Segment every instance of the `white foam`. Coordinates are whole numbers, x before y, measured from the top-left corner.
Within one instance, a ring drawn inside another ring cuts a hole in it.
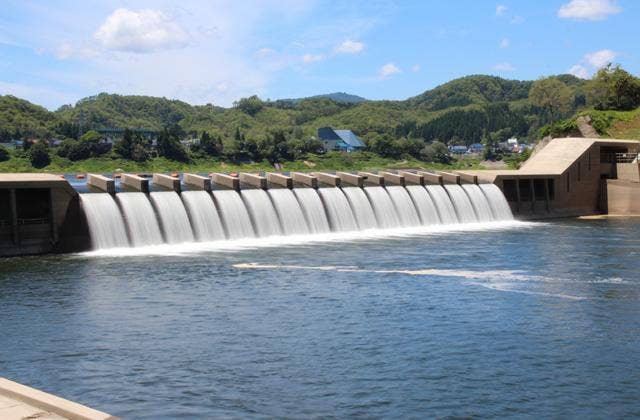
[[[282,236],[275,236],[260,238],[250,238],[234,239],[206,242],[174,244],[170,245],[166,244],[131,248],[116,248],[91,251],[78,254],[83,256],[110,257],[119,257],[149,255],[187,255],[195,253],[237,251],[248,249],[271,247],[291,246],[323,242],[351,242],[376,240],[395,237],[399,238],[417,236],[439,235],[454,232],[475,232],[507,230],[529,228],[539,225],[539,222],[503,221],[501,222],[494,222],[425,226],[405,228],[381,229],[373,229],[365,231],[334,232],[318,234]]]

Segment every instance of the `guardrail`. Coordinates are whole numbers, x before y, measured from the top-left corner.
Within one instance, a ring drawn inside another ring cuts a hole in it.
[[[19,218],[17,221],[18,225],[33,225],[48,224],[50,219],[46,218],[35,218],[29,219]]]

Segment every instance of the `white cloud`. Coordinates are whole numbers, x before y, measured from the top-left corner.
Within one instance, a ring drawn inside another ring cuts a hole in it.
[[[496,63],[492,68],[495,70],[501,72],[510,72],[515,71],[515,67],[511,64],[507,62]]]
[[[309,53],[302,56],[302,61],[305,63],[311,63],[320,61],[324,59],[324,56],[320,54],[309,54]]]
[[[189,37],[186,31],[171,17],[159,10],[144,9],[137,11],[120,8],[107,17],[94,36],[106,49],[120,51],[140,53],[146,53],[183,47],[188,43]]]
[[[419,72],[421,69],[421,65],[419,64],[415,64],[411,67],[411,71],[415,73]]]
[[[594,68],[599,69],[605,66],[613,61],[616,57],[617,53],[611,50],[607,49],[603,49],[595,52],[586,54],[584,57],[584,61]]]
[[[583,66],[579,64],[572,66],[568,71],[568,73],[580,78],[585,79],[589,78],[589,73],[587,69]]]
[[[594,20],[601,20],[606,18],[610,15],[619,13],[623,10],[616,4],[615,0],[571,0],[570,2],[561,6],[557,13],[560,18],[571,19]]]
[[[71,57],[74,51],[74,50],[71,44],[67,42],[62,42],[56,49],[55,54],[57,58],[62,60]]]
[[[365,48],[365,44],[361,42],[350,40],[345,40],[339,45],[335,47],[335,52],[345,54],[356,54],[360,52]]]
[[[390,62],[382,66],[379,70],[379,76],[382,78],[386,78],[392,75],[397,74],[402,72],[402,70],[397,66],[393,63]]]
[[[609,64],[619,55],[614,51],[608,49],[604,49],[594,52],[585,54],[579,63],[571,67],[568,71],[569,73],[581,78],[589,78],[593,73]]]
[[[500,45],[499,43],[500,48],[508,48],[510,45],[510,40],[507,38],[505,38],[501,40]]]
[[[270,48],[260,48],[255,54],[256,58],[263,59],[272,56],[277,53],[276,52],[276,51]]]
[[[507,10],[507,7],[503,5],[497,5],[496,8],[495,12],[496,16],[504,16]]]

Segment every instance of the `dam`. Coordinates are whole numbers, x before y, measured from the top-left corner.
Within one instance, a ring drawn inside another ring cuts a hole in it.
[[[0,174],[0,256],[4,256],[126,248],[276,237],[298,237],[336,233],[365,232],[488,223],[521,219],[543,219],[598,214],[637,214],[640,194],[639,143],[635,141],[598,139],[554,139],[519,170],[472,170],[430,171],[403,169],[372,172],[249,173],[229,174],[225,173],[168,175],[118,174],[118,178],[88,173],[85,185],[51,174]]]

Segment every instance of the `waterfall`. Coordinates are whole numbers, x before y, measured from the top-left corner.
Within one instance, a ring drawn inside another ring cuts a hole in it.
[[[436,207],[440,219],[443,224],[454,224],[459,222],[452,202],[444,187],[437,185],[430,185],[425,187]]]
[[[132,245],[137,247],[142,246],[163,244],[163,239],[155,212],[148,198],[144,193],[136,192],[117,193],[117,199],[121,206],[128,231],[131,239]]]
[[[227,232],[230,239],[236,239],[256,236],[246,207],[240,196],[236,191],[230,190],[212,191],[212,193],[220,211],[220,215]]]
[[[400,218],[403,227],[420,226],[421,222],[414,204],[405,187],[399,186],[390,186],[386,188],[396,208]]]
[[[363,190],[358,187],[346,187],[342,189],[350,204],[353,211],[360,230],[371,229],[377,228],[378,226],[374,212],[370,202]]]
[[[370,200],[380,228],[393,228],[400,227],[401,223],[397,213],[397,211],[387,191],[382,187],[377,186],[373,187],[365,187],[364,189]]]
[[[332,231],[354,231],[358,230],[358,226],[350,206],[344,194],[340,188],[320,188],[317,190],[325,206]]]
[[[212,241],[225,239],[225,234],[222,222],[215,207],[213,200],[210,194],[204,191],[184,191],[181,195],[193,226],[195,236],[198,241]]]
[[[159,216],[166,243],[174,244],[194,241],[194,236],[184,204],[177,193],[172,191],[164,191],[162,192],[150,192],[150,198]]]
[[[437,210],[432,200],[427,191],[424,187],[416,185],[406,186],[406,190],[407,190],[415,204],[417,210],[419,214],[422,225],[432,225],[441,223]]]
[[[272,201],[279,216],[285,235],[304,234],[308,234],[310,231],[308,225],[301,207],[293,192],[288,189],[269,189],[268,193]]]
[[[257,231],[259,237],[273,236],[282,234],[282,230],[278,216],[269,195],[263,190],[259,189],[242,190],[241,195],[249,211]]]
[[[330,227],[324,207],[320,198],[315,189],[309,188],[296,188],[292,191],[298,200],[306,219],[311,232],[312,233],[325,233],[330,232]]]
[[[489,221],[494,220],[493,213],[485,195],[483,194],[481,189],[476,185],[467,184],[461,186],[467,194],[474,208],[480,222]]]
[[[468,223],[477,222],[478,219],[470,200],[468,196],[460,186],[451,184],[444,186],[452,201],[456,212],[461,223]]]
[[[299,235],[370,230],[431,225],[513,220],[510,208],[501,190],[493,184],[463,185],[449,185],[369,187],[269,189],[247,189],[240,193],[232,190],[216,190],[211,193],[203,191],[185,191],[180,195],[172,191],[157,191],[146,194],[135,192],[118,193],[115,197],[104,193],[80,194],[81,205],[88,223],[93,248],[100,249],[184,243],[196,241],[205,242],[259,237]]]
[[[494,216],[494,220],[498,220],[502,221],[507,220],[513,220],[513,216],[509,205],[502,191],[494,184],[480,184],[479,187],[485,195],[491,207]]]
[[[82,208],[85,213],[89,227],[93,249],[100,249],[120,247],[128,247],[129,243],[125,227],[124,221],[116,202],[110,194],[104,193],[91,193],[87,194],[80,194]]]

